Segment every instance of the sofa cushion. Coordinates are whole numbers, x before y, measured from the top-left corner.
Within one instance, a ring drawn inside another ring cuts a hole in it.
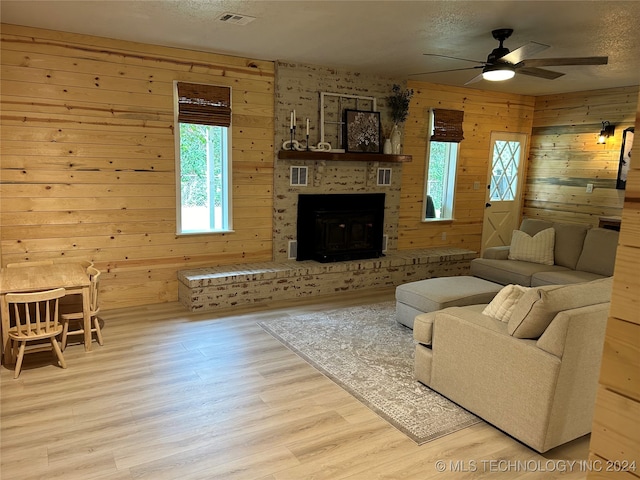
[[[609,302],[611,298],[613,278],[606,278],[590,282],[567,285],[544,286],[532,288],[525,292],[515,306],[508,324],[508,331],[513,337],[536,339],[543,333],[558,312],[575,308]]]
[[[519,285],[510,284],[501,289],[491,302],[485,307],[482,313],[504,322],[508,322],[517,302],[527,289],[527,287],[523,287]]]
[[[491,259],[503,260],[507,260],[509,252],[510,247],[509,245],[500,246],[490,247],[485,248],[482,254],[482,258]]]
[[[576,224],[554,223],[553,227],[555,231],[554,263],[571,269],[575,269],[581,253],[586,235],[591,226],[586,224]]]
[[[587,232],[581,254],[576,266],[576,270],[578,270],[609,276],[613,275],[619,232],[614,230],[599,228],[592,228]]]
[[[533,287],[547,285],[556,285],[567,284],[582,283],[605,278],[605,276],[588,272],[573,270],[564,270],[560,271],[546,271],[534,273],[531,277],[531,286]]]
[[[545,220],[530,218],[524,218],[521,223],[520,230],[526,233],[531,236],[533,236],[540,232],[553,226],[553,222]]]
[[[529,261],[529,262],[547,265],[554,265],[554,250],[555,230],[551,227],[531,236],[521,230],[514,230],[511,242],[510,251],[508,257],[511,260]]]
[[[470,270],[472,275],[481,278],[504,285],[511,284],[517,284],[530,287],[532,275],[537,272],[548,271],[562,271],[569,270],[565,267],[554,265],[545,265],[522,261],[514,260],[500,260],[480,258],[476,258],[471,261],[471,266]]]

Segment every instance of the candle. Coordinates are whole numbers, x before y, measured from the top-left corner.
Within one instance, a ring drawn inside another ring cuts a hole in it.
[[[296,116],[296,112],[294,108],[293,113],[293,127],[295,128],[297,120]]]
[[[306,134],[308,137],[309,133],[309,118],[307,118],[306,121]]]
[[[294,123],[294,113],[295,112],[291,111],[290,116],[290,129],[293,129]]]

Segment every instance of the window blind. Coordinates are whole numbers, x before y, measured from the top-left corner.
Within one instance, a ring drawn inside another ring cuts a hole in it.
[[[218,126],[229,127],[231,123],[231,90],[229,87],[209,85],[177,82],[178,100],[178,121],[182,123],[188,123]]]
[[[464,111],[440,109],[433,109],[433,133],[430,139],[433,141],[448,142],[453,142],[458,143],[464,139],[462,126],[464,114]]]

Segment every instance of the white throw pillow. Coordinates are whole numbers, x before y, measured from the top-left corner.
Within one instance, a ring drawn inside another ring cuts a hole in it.
[[[514,229],[508,258],[512,260],[519,260],[548,265],[554,265],[554,253],[555,231],[552,227],[539,232],[533,237],[522,231]]]
[[[517,302],[528,289],[529,288],[518,285],[510,284],[501,289],[491,302],[485,308],[482,313],[503,322],[508,322]]]

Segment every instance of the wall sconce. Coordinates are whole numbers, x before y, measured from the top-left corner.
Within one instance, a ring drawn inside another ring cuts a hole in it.
[[[602,129],[599,136],[597,143],[598,144],[605,144],[607,139],[608,138],[613,136],[615,131],[615,126],[611,125],[609,121],[603,121],[602,124]]]

